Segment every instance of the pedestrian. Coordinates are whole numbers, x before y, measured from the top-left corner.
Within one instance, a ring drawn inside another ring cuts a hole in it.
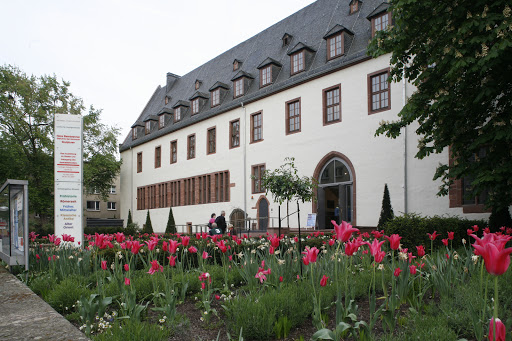
[[[225,211],[221,211],[221,215],[219,216],[215,219],[215,223],[216,223],[218,228],[222,231],[223,234],[225,234],[226,230],[226,228]]]
[[[212,227],[213,223],[215,223],[216,215],[217,214],[213,213],[211,215],[211,219],[210,217],[208,225],[209,229],[213,228]]]

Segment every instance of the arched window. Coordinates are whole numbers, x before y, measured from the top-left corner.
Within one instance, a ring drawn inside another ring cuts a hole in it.
[[[322,169],[320,179],[319,178],[320,185],[328,184],[345,183],[352,181],[352,175],[350,169],[343,160],[336,158],[331,161]]]

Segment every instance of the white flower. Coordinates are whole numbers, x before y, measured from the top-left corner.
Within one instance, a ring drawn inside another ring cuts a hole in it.
[[[74,258],[71,254],[68,258],[69,259],[73,259]]]
[[[384,265],[383,264],[379,264],[378,269],[379,270],[384,270]]]
[[[465,246],[466,242],[466,241],[463,237],[462,242]]]

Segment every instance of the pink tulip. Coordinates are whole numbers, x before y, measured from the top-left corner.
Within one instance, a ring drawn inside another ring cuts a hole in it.
[[[205,282],[201,282],[201,290],[203,290],[207,287],[206,286]]]
[[[499,318],[496,318],[496,337],[494,340],[494,319],[493,317],[490,321],[489,326],[489,341],[505,341],[506,337],[506,330],[505,326]]]
[[[417,267],[413,265],[411,265],[409,266],[410,274],[412,275],[416,275],[417,271]]]
[[[275,251],[273,246],[269,246],[269,254],[273,255]]]
[[[125,236],[122,232],[118,232],[115,234],[115,238],[118,243],[120,243],[124,241],[125,240]]]
[[[124,264],[124,269],[125,271],[129,271],[129,264]]]
[[[152,249],[153,251],[158,243],[158,241],[152,240],[144,242],[147,244],[148,248],[148,250],[152,251]]]
[[[189,253],[193,253],[191,254],[197,253],[197,251],[198,251],[196,247],[192,246],[191,245],[188,249]]]
[[[203,251],[202,258],[205,260],[210,257],[206,251]]]
[[[345,253],[347,256],[351,256],[358,251],[359,247],[363,244],[359,239],[354,239],[350,241],[348,241],[346,242],[345,247]]]
[[[475,254],[481,255],[484,260],[487,272],[493,275],[500,275],[506,272],[510,264],[510,255],[512,252],[512,248],[504,248],[506,242],[505,240],[504,244],[502,238],[501,240],[489,241],[483,245],[478,245],[478,242],[472,245],[475,250]]]
[[[280,276],[279,279],[280,282],[283,282],[283,276]]]
[[[143,244],[141,244],[137,241],[133,241],[132,244],[131,252],[134,254],[138,254],[139,250],[142,248]]]
[[[132,283],[131,282],[129,278],[125,278],[125,285],[128,286]]]
[[[151,262],[151,267],[149,271],[147,273],[151,274],[152,275],[156,272],[158,271],[163,272],[163,266],[159,265],[158,260],[154,260],[152,261]]]
[[[476,225],[472,226],[472,227],[475,233],[476,232],[480,229],[479,228],[478,225]]]
[[[220,300],[221,297],[217,294],[216,293],[215,298],[216,300]]]
[[[454,238],[454,232],[448,232],[448,238],[449,240],[453,240]]]
[[[383,237],[384,235],[384,230],[379,231],[377,230],[373,231],[370,232],[373,234],[374,238],[379,239]]]
[[[311,248],[306,248],[306,250],[301,253],[306,255],[307,256],[303,257],[304,264],[307,265],[310,263],[313,263],[317,261],[317,256],[319,252],[319,250],[315,247]]]
[[[425,250],[423,245],[419,245],[421,246],[416,246],[418,255],[418,257],[423,257],[425,254]]]
[[[175,254],[177,249],[179,245],[181,245],[182,244],[177,241],[173,240],[169,240],[169,251],[171,254]]]
[[[276,235],[278,234],[274,234],[274,236],[269,238],[271,245],[274,248],[278,248],[280,243],[280,238]]]
[[[166,258],[170,259],[169,260],[169,266],[173,267],[177,264],[176,263],[177,256],[171,256]]]
[[[219,241],[221,242],[216,243],[217,247],[219,248],[222,253],[226,253],[227,251],[227,246],[224,241],[224,240]]]
[[[376,239],[375,238],[371,244],[368,242],[363,242],[363,244],[365,244],[369,246],[371,255],[374,256],[379,252],[381,251],[381,247],[384,242],[385,241],[380,241],[380,242]]]
[[[322,279],[321,277],[320,285],[321,287],[325,287],[327,285],[327,281],[329,277],[328,277],[325,275],[323,275]]]
[[[351,227],[353,226],[347,222],[343,221],[339,226],[333,219],[331,222],[334,226],[335,231],[337,240],[344,242],[348,241],[350,238],[353,232],[355,232],[359,231],[359,229]]]
[[[442,241],[443,245],[448,246],[448,239],[442,239]]]
[[[334,245],[336,241],[334,239],[330,239],[328,243],[330,245],[328,246],[333,246]]]
[[[467,235],[469,236],[474,233],[474,230],[470,229],[467,229]]]
[[[186,236],[183,236],[181,239],[182,244],[185,248],[186,247],[188,246],[190,241],[190,237]]]
[[[57,246],[59,246],[61,242],[61,238],[56,238],[54,241],[54,245]]]
[[[390,236],[385,236],[385,238],[389,241],[390,245],[390,247],[392,250],[396,250],[399,248],[401,237],[397,234],[393,234]]]
[[[396,268],[394,271],[394,276],[397,277],[399,276],[402,270],[400,269],[402,268]]]
[[[376,263],[381,263],[384,258],[386,254],[387,253],[383,251],[379,251],[375,256],[375,258],[374,258]]]
[[[101,266],[102,270],[107,270],[107,261],[103,260],[102,262],[101,260]]]
[[[434,240],[436,239],[438,235],[437,232],[438,231],[434,231],[434,233],[433,234],[427,233],[429,237],[429,239],[433,241]]]

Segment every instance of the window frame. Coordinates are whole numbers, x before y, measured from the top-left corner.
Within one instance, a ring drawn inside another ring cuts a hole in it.
[[[251,113],[250,120],[250,127],[251,135],[250,144],[255,143],[257,143],[263,141],[263,111],[259,111],[252,114]],[[260,120],[260,125],[257,127],[254,126],[254,117],[260,115],[261,119]],[[260,135],[259,133],[260,138],[257,140],[254,139],[254,130],[258,128],[260,128]]]
[[[301,115],[301,97],[300,97],[293,99],[285,103],[285,129],[286,135],[294,134],[297,133],[301,132],[301,122],[302,124]],[[298,103],[298,119],[299,125],[298,129],[294,130],[290,130],[290,105]]]
[[[192,115],[198,114],[199,112],[199,98],[194,98],[191,103],[192,111]]]
[[[338,33],[332,36],[327,39],[327,60],[331,60],[335,59],[344,55],[344,36],[343,32]],[[338,49],[337,48],[337,43],[336,38],[338,38],[339,36],[339,42],[340,46],[339,47],[340,53],[338,54],[336,53]],[[334,55],[331,54],[331,49],[332,41],[334,41]]]
[[[260,69],[260,88],[266,87],[267,86],[273,83],[272,78],[272,65],[270,64]],[[264,82],[264,80],[265,79],[268,81]]]
[[[217,138],[216,130],[216,126],[214,126],[209,128],[208,127],[207,132],[206,147],[207,155],[211,155],[216,153],[217,148],[216,147],[216,136]],[[213,151],[210,150],[210,140],[211,136],[210,135],[213,131]]]
[[[146,135],[150,134],[151,130],[151,120],[150,122],[149,120],[145,122],[145,135]]]
[[[218,88],[211,91],[211,106],[212,108],[220,105],[220,88]]]
[[[159,129],[161,129],[165,127],[165,114],[163,114],[159,116]]]
[[[290,57],[290,75],[294,75],[299,73],[305,71],[305,62],[306,64],[305,55],[305,51],[304,49],[302,50],[292,54]],[[300,64],[298,59],[297,64],[298,68],[301,65],[303,67],[296,70],[295,71],[294,64],[294,57],[297,56],[301,55],[302,61],[302,63]]]
[[[143,167],[143,163],[142,165],[143,159],[143,157],[142,152],[138,152],[137,155],[137,173],[142,173]]]
[[[175,123],[181,121],[181,106],[179,106],[174,109],[174,121]]]
[[[368,115],[370,115],[389,110],[391,109],[391,83],[387,81],[390,75],[390,67],[368,74],[367,78],[368,88],[367,90],[368,94]],[[373,93],[372,81],[374,78],[382,76],[382,75],[387,74],[386,83],[388,83],[387,90],[380,90],[377,92]],[[388,105],[385,107],[380,107],[377,109],[373,110],[373,94],[379,94],[379,104],[381,100],[380,94],[387,92]]]
[[[384,12],[375,16],[371,19],[372,33],[372,39],[378,31],[387,29],[391,24],[392,17],[391,16],[391,12]],[[385,17],[383,16],[387,16],[388,22],[386,28],[381,28],[380,30],[376,30],[376,20]]]
[[[109,192],[109,194],[117,194],[116,190],[116,186],[115,185],[111,185]]]
[[[109,202],[111,201],[107,202],[107,210],[110,211],[115,211],[117,210],[116,206],[117,206],[115,201],[113,202]],[[113,205],[113,209],[112,207]]]
[[[137,138],[137,127],[133,127],[135,128],[132,128],[132,140],[136,140]]]
[[[237,98],[243,96],[244,94],[244,77],[241,77],[233,81],[233,98]],[[237,96],[237,92],[239,93]],[[238,90],[240,91],[237,91]]]
[[[251,186],[252,194],[265,193],[265,190],[261,184],[261,180],[262,170],[264,171],[266,169],[266,165],[267,164],[263,163],[262,164],[258,164],[254,165],[251,166],[251,178],[252,182]],[[255,170],[258,170],[258,178],[255,177]],[[259,189],[256,188],[257,181],[259,181]]]
[[[86,210],[89,211],[97,212],[100,211],[100,201],[91,200],[87,200],[86,203]],[[89,208],[89,203],[94,203],[94,208]]]
[[[170,142],[170,164],[177,163],[177,156],[178,152],[177,145],[177,139]],[[173,145],[174,143],[175,148],[174,152],[173,150]],[[175,156],[175,158],[172,157]],[[175,159],[174,161],[172,160]]]
[[[196,156],[196,134],[191,134],[187,136],[187,160],[194,159]],[[191,149],[192,147],[193,149],[193,154],[192,156]],[[193,141],[192,139],[193,137]]]
[[[338,84],[322,90],[323,102],[323,124],[324,126],[341,122],[342,121],[341,90],[341,84]],[[339,94],[338,108],[339,118],[335,120],[328,121],[328,109],[331,107],[335,107],[336,105],[337,104],[330,105],[326,104],[328,103],[327,97],[328,93],[337,90],[338,90]]]
[[[162,163],[162,154],[161,145],[159,145],[155,147],[154,162],[154,168],[160,168]]]
[[[231,149],[240,147],[240,120],[239,118],[229,122],[229,148]],[[233,142],[233,127],[234,123],[238,123],[238,145],[234,145]]]

